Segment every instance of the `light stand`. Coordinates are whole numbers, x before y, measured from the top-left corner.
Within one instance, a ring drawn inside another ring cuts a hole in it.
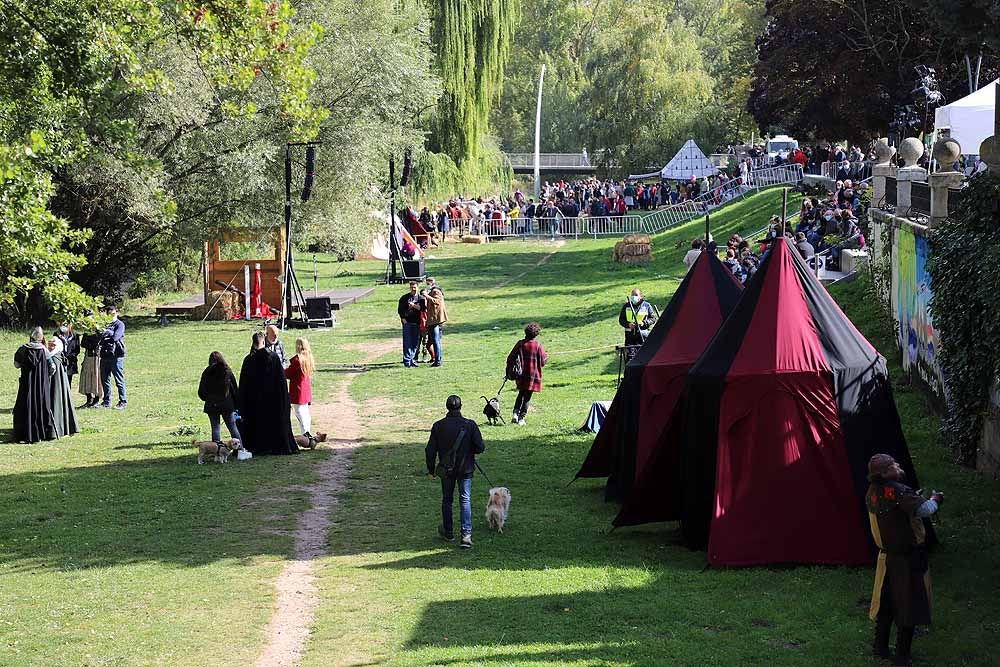
[[[309,327],[309,321],[306,309],[306,300],[296,275],[294,267],[293,251],[291,186],[292,182],[292,146],[307,146],[306,180],[302,195],[303,201],[307,201],[311,193],[313,175],[310,162],[314,155],[313,148],[323,142],[288,142],[286,146],[285,165],[285,213],[284,217],[286,238],[284,276],[282,287],[282,300],[284,312],[281,322],[282,330],[291,327]],[[297,307],[298,317],[292,316]]]

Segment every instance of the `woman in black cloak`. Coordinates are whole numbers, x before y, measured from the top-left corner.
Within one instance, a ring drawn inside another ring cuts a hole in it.
[[[290,401],[283,367],[279,357],[263,348],[265,341],[264,333],[254,333],[251,351],[243,361],[239,381],[239,411],[241,419],[239,430],[243,437],[243,447],[255,455],[274,454],[291,454],[298,453],[290,422]]]
[[[41,327],[36,327],[31,334],[29,342],[18,349],[14,356],[14,365],[21,371],[16,400],[13,413],[14,441],[33,443],[38,441],[56,439],[56,435],[51,402],[51,379],[55,368],[44,342],[44,334]]]

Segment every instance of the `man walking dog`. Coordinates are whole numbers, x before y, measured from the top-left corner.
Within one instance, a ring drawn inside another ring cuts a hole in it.
[[[483,452],[485,448],[481,433],[475,421],[463,417],[461,413],[462,401],[457,395],[451,395],[446,400],[447,416],[433,424],[425,451],[427,468],[429,477],[440,477],[442,489],[442,523],[438,529],[439,536],[448,541],[453,541],[453,507],[456,482],[459,488],[461,543],[461,548],[471,548],[472,519],[471,498],[473,472],[475,468],[475,455]]]

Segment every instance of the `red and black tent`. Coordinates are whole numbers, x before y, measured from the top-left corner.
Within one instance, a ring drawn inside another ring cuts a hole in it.
[[[917,484],[892,394],[885,359],[861,335],[794,250],[779,238],[744,291],[743,296],[690,372],[655,459],[650,462],[615,521],[616,526],[679,518],[685,542],[692,548],[707,548],[711,565],[750,565],[776,563],[868,564],[873,556],[864,501],[868,458],[880,452],[892,455],[904,467],[910,484]]]
[[[626,366],[623,380],[587,457],[576,477],[609,477],[606,492],[608,499],[620,500],[625,498],[635,479],[659,441],[661,432],[681,392],[686,374],[701,354],[722,322],[738,301],[742,286],[713,253],[703,252],[687,274],[637,354]]]

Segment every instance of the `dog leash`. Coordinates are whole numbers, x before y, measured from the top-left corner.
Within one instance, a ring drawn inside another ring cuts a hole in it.
[[[478,462],[474,460],[475,467],[477,468],[492,489],[494,485],[486,474],[481,467]]]

